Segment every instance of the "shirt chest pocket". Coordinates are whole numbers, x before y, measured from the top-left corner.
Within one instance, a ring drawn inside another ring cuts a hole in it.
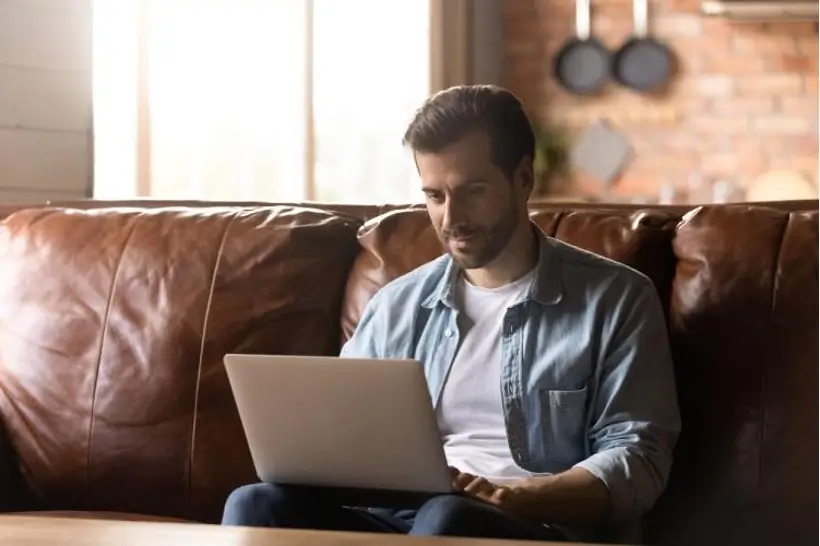
[[[586,422],[588,389],[585,387],[577,390],[565,390],[543,389],[539,392],[539,398],[543,439],[545,443],[545,455],[550,462],[570,466],[586,458],[587,437]]]

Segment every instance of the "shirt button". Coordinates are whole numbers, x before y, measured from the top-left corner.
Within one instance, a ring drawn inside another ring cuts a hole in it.
[[[444,335],[448,338],[452,337],[453,333],[452,331],[448,329],[449,330],[445,330]]]

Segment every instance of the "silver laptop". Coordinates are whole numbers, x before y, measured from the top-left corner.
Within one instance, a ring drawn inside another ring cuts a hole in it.
[[[413,360],[378,360],[304,356],[228,355],[223,359],[258,477],[265,482],[341,488],[355,488],[437,494],[452,492],[452,483],[421,363]]]

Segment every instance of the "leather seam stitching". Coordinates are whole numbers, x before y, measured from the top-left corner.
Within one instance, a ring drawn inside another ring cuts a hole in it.
[[[123,259],[127,249],[139,224],[140,215],[134,217],[131,229],[124,241],[117,260],[113,277],[109,287],[108,299],[106,305],[103,322],[103,329],[100,338],[100,342],[97,357],[97,361],[95,369],[91,400],[86,459],[86,487],[90,487],[90,476],[93,430],[95,419],[95,410],[98,387],[99,374],[102,362],[102,355],[109,328],[109,320],[110,312]]]
[[[758,471],[757,480],[758,488],[764,488],[765,470],[766,463],[765,460],[766,452],[764,448],[766,439],[768,418],[766,407],[766,375],[765,366],[761,369],[760,376],[760,430],[758,440],[760,451],[758,462]],[[788,213],[781,232],[773,266],[772,275],[772,286],[770,308],[770,316],[774,317],[775,313],[776,299],[780,284],[779,281],[782,270],[781,265],[785,244],[792,218],[792,214]]]
[[[189,455],[188,460],[188,493],[190,497],[193,490],[193,470],[198,403],[200,392],[202,369],[205,346],[207,338],[207,330],[215,288],[216,277],[223,255],[226,241],[231,228],[238,217],[241,211],[237,211],[229,221],[222,235],[216,258],[214,264],[205,311],[203,322],[199,359],[197,371],[192,420]]]

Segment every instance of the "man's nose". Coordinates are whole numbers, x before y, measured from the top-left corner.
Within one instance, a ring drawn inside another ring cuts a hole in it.
[[[464,222],[465,215],[464,214],[463,207],[460,206],[455,199],[448,197],[445,202],[444,207],[443,227],[446,231],[450,231],[461,226]]]

